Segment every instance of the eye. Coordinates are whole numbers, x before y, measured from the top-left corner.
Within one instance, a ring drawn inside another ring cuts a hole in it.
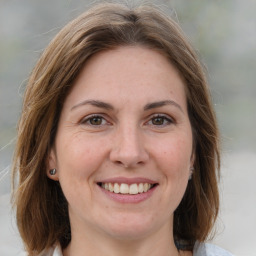
[[[159,115],[154,116],[150,119],[149,124],[155,126],[164,126],[174,123],[174,122],[171,118],[166,116],[167,115],[163,115],[157,114]]]
[[[90,116],[85,118],[80,122],[83,124],[91,126],[101,126],[107,124],[109,123],[104,119],[105,118],[99,115],[92,115]]]

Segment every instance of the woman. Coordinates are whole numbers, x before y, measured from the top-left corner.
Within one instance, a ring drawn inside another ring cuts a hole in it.
[[[204,243],[209,236],[218,214],[219,203],[217,178],[220,165],[218,129],[206,81],[198,58],[175,22],[155,8],[144,6],[133,9],[117,4],[100,4],[89,10],[63,28],[43,53],[32,73],[26,89],[22,114],[19,125],[14,168],[14,178],[20,176],[14,198],[17,211],[17,224],[28,255],[158,255],[195,255],[231,255],[221,249]]]

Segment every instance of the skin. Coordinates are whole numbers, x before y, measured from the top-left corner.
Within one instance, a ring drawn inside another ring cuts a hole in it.
[[[190,169],[193,165],[192,140],[191,124],[188,117],[184,84],[178,73],[166,58],[157,51],[137,46],[131,47],[121,47],[96,54],[88,61],[75,82],[73,87],[64,104],[61,114],[54,146],[51,151],[48,164],[50,169],[56,168],[58,172],[54,175],[47,174],[50,178],[59,181],[69,204],[69,212],[71,225],[72,239],[68,247],[63,251],[64,255],[97,255],[131,255],[135,256],[150,255],[192,255],[191,251],[178,254],[173,238],[173,214],[180,202],[185,192],[189,177]],[[139,203],[119,203],[107,196],[96,183],[100,181],[121,176],[127,178],[135,178],[139,177],[151,179],[157,184],[151,196]],[[98,103],[95,106],[95,101],[109,104]],[[94,120],[91,115],[97,115]]]

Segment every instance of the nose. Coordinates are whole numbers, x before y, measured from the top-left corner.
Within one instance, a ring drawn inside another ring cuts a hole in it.
[[[112,149],[110,155],[110,160],[114,163],[122,166],[126,168],[135,168],[139,166],[144,165],[149,159],[149,155],[145,148],[144,140],[140,130],[137,128],[125,127],[117,131],[113,140]]]

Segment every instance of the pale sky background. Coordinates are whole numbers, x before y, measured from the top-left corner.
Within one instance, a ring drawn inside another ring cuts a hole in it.
[[[196,0],[192,1],[182,0],[148,1],[155,3],[171,14],[180,24],[195,48],[199,51],[202,62],[206,65],[213,98],[222,134],[223,156],[221,189],[222,201],[221,213],[217,225],[218,230],[216,238],[213,242],[229,250],[239,256],[256,256],[256,121],[256,4],[256,0],[218,0],[214,1],[206,0]],[[22,247],[18,240],[18,235],[10,208],[9,200],[10,188],[10,169],[12,153],[15,142],[15,128],[21,109],[22,94],[31,70],[42,51],[62,26],[88,8],[93,1],[71,0],[46,0],[42,1],[30,0],[0,0],[0,228],[0,255],[10,256],[17,255]]]

